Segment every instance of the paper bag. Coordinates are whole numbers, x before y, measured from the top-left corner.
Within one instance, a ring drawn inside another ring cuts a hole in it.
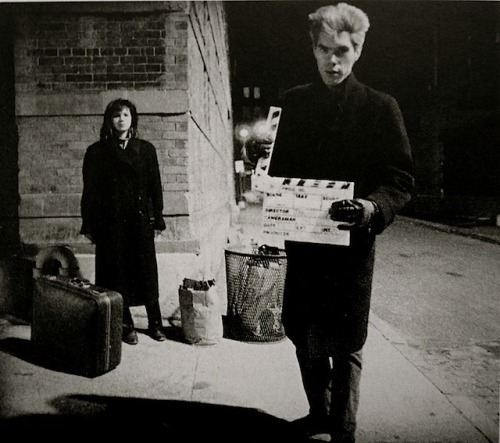
[[[181,324],[183,333],[187,342],[196,345],[211,345],[216,344],[221,340],[223,333],[222,317],[220,307],[220,301],[215,284],[215,280],[201,281],[185,278],[182,286],[179,287],[179,299],[181,315]]]

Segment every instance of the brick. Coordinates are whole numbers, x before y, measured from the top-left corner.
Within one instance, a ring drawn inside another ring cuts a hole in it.
[[[188,191],[189,187],[187,183],[169,182],[165,182],[167,183],[163,183],[163,190],[166,191]]]
[[[71,74],[67,74],[69,75],[66,75],[66,81],[71,82],[91,82],[93,78],[92,75],[87,75],[79,74],[75,75]]]
[[[187,132],[185,131],[163,131],[162,134],[162,138],[165,139],[187,139]]]
[[[186,167],[182,166],[165,166],[162,168],[162,172],[165,174],[182,174],[186,173],[187,170]]]

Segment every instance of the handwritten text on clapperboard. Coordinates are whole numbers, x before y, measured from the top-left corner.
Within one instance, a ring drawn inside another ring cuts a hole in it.
[[[329,214],[329,210],[333,201],[353,198],[354,183],[340,181],[292,179],[268,176],[265,180],[265,189],[262,216],[262,231],[265,240],[272,243],[273,240],[291,240],[304,242],[321,243],[341,245],[349,245],[350,238],[349,231],[342,231],[337,228],[339,223],[331,220]]]

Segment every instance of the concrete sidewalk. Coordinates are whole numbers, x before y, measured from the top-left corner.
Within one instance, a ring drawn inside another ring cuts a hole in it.
[[[123,345],[122,363],[111,372],[93,379],[68,374],[35,357],[30,346],[30,325],[14,325],[5,319],[2,323],[0,339],[1,403],[2,426],[20,435],[28,431],[52,436],[53,425],[65,430],[67,425],[83,434],[97,423],[105,428],[115,421],[130,431],[137,430],[144,436],[166,436],[166,441],[185,442],[198,441],[201,432],[204,441],[275,441],[292,441],[286,433],[286,423],[307,414],[307,402],[301,387],[300,377],[291,342],[287,339],[277,342],[257,344],[224,339],[217,345],[201,347],[186,344],[181,341],[175,328],[166,328],[170,339],[159,344],[144,334],[139,334],[139,345],[133,346]],[[384,335],[388,334],[373,317],[364,354],[364,368],[361,389],[358,442],[452,442],[475,443],[491,441],[456,409],[439,390],[412,365]],[[139,329],[146,326],[143,318],[137,318]]]
[[[2,430],[11,431],[19,438],[34,435],[58,440],[58,436],[95,438],[105,432],[120,438],[132,438],[137,430],[139,436],[159,438],[169,442],[213,441],[218,442],[293,442],[294,438],[289,433],[289,422],[307,414],[307,402],[302,387],[292,344],[289,340],[257,344],[224,339],[217,345],[200,347],[184,343],[179,328],[172,326],[166,328],[169,340],[159,343],[142,333],[136,346],[123,345],[121,363],[117,368],[102,376],[91,379],[63,372],[35,353],[30,344],[31,327],[8,318],[0,320],[0,414]],[[481,423],[464,414],[399,351],[404,344],[390,327],[372,313],[365,351],[358,422],[358,441],[374,443],[390,442],[407,443],[432,442],[478,443],[496,443],[499,433],[483,428]],[[258,238],[254,209],[244,213],[236,229],[239,239]],[[145,332],[147,319],[139,316],[136,320],[139,332]]]

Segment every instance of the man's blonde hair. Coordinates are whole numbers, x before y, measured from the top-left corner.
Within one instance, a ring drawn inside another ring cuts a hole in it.
[[[308,16],[310,25],[309,32],[314,46],[316,46],[320,33],[323,32],[330,34],[337,32],[348,32],[351,36],[353,47],[357,50],[361,48],[364,42],[366,34],[370,26],[368,16],[361,9],[345,3],[337,3],[339,4],[320,7],[313,13]]]

